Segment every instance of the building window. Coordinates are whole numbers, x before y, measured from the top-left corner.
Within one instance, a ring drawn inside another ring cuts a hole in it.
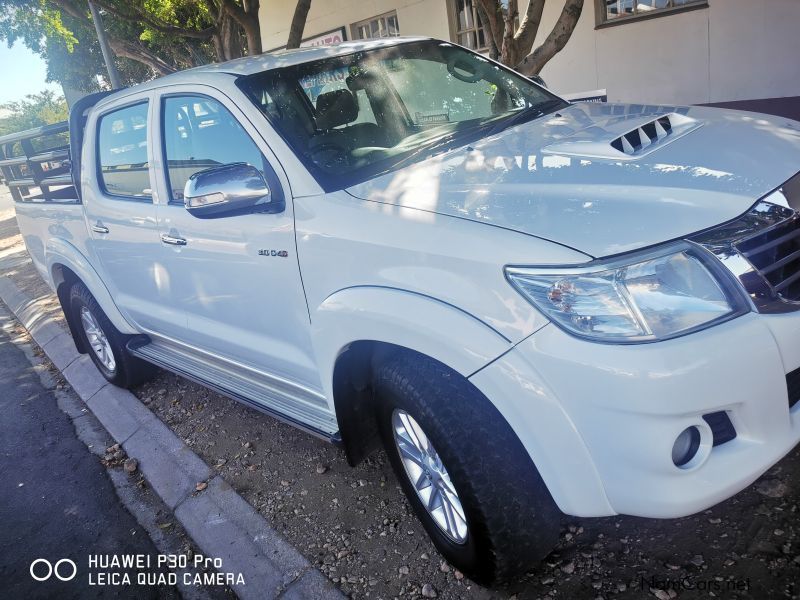
[[[707,6],[707,0],[598,0],[598,24],[609,23],[632,19],[663,15],[684,8],[695,8],[701,6]]]
[[[353,39],[364,39],[379,38],[396,37],[400,35],[397,15],[395,11],[356,23],[351,26],[352,35]]]
[[[488,51],[489,41],[478,14],[477,0],[454,0],[453,5],[454,10],[455,32],[455,41],[462,46],[478,51]]]

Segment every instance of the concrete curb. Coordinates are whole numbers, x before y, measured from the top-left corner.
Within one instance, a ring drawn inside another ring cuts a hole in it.
[[[231,585],[240,599],[287,598],[343,598],[342,594],[260,515],[159,419],[131,393],[107,383],[88,356],[78,353],[68,332],[37,310],[37,301],[26,296],[8,276],[0,276],[0,297],[64,376],[76,393],[124,450],[139,461],[139,468],[153,489],[174,512],[177,519],[206,556],[222,559],[224,571],[243,574],[245,585]],[[196,492],[196,484],[207,480],[208,486],[201,492]]]

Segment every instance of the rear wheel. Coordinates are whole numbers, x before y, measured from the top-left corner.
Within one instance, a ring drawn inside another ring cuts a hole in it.
[[[155,367],[131,355],[125,346],[130,336],[126,336],[116,329],[84,284],[77,281],[70,290],[70,308],[75,329],[90,357],[103,376],[114,385],[127,388],[132,387],[149,378],[155,371]]]
[[[437,362],[413,355],[404,355],[380,367],[375,376],[379,426],[386,451],[409,501],[438,549],[448,561],[475,581],[486,584],[503,582],[522,574],[552,550],[558,539],[560,513],[529,456],[513,431],[494,406],[463,377]]]

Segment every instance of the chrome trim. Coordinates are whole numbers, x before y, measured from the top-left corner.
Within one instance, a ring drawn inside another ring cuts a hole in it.
[[[161,242],[171,245],[180,246],[184,246],[187,244],[187,240],[183,238],[179,237],[171,236],[167,234],[161,234]]]
[[[110,230],[106,227],[99,224],[96,224],[91,226],[92,231],[96,233],[103,234],[108,234]]]
[[[738,280],[749,297],[755,311],[765,314],[777,314],[793,312],[800,310],[800,301],[795,301],[784,298],[776,291],[770,282],[743,254],[739,247],[754,238],[786,226],[788,221],[800,221],[800,177],[799,173],[757,202],[743,216],[687,239],[702,246],[715,255],[720,261]]]
[[[244,401],[258,409],[329,438],[338,431],[338,424],[323,394],[282,377],[241,364],[163,337],[144,344],[138,343],[128,346],[129,350],[137,356],[195,381],[240,401]]]

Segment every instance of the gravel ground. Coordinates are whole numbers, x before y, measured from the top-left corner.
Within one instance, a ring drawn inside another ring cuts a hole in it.
[[[658,520],[623,517],[596,519],[564,518],[559,546],[542,564],[508,589],[489,591],[474,584],[443,562],[406,502],[384,455],[378,453],[353,470],[336,448],[172,374],[160,373],[153,381],[133,391],[146,404],[337,585],[354,598],[434,597],[445,598],[654,598],[800,598],[800,452],[797,448],[748,489],[710,510],[684,519]],[[43,290],[29,261],[16,265],[14,279],[30,293]],[[7,237],[11,228],[0,212],[0,229]]]

